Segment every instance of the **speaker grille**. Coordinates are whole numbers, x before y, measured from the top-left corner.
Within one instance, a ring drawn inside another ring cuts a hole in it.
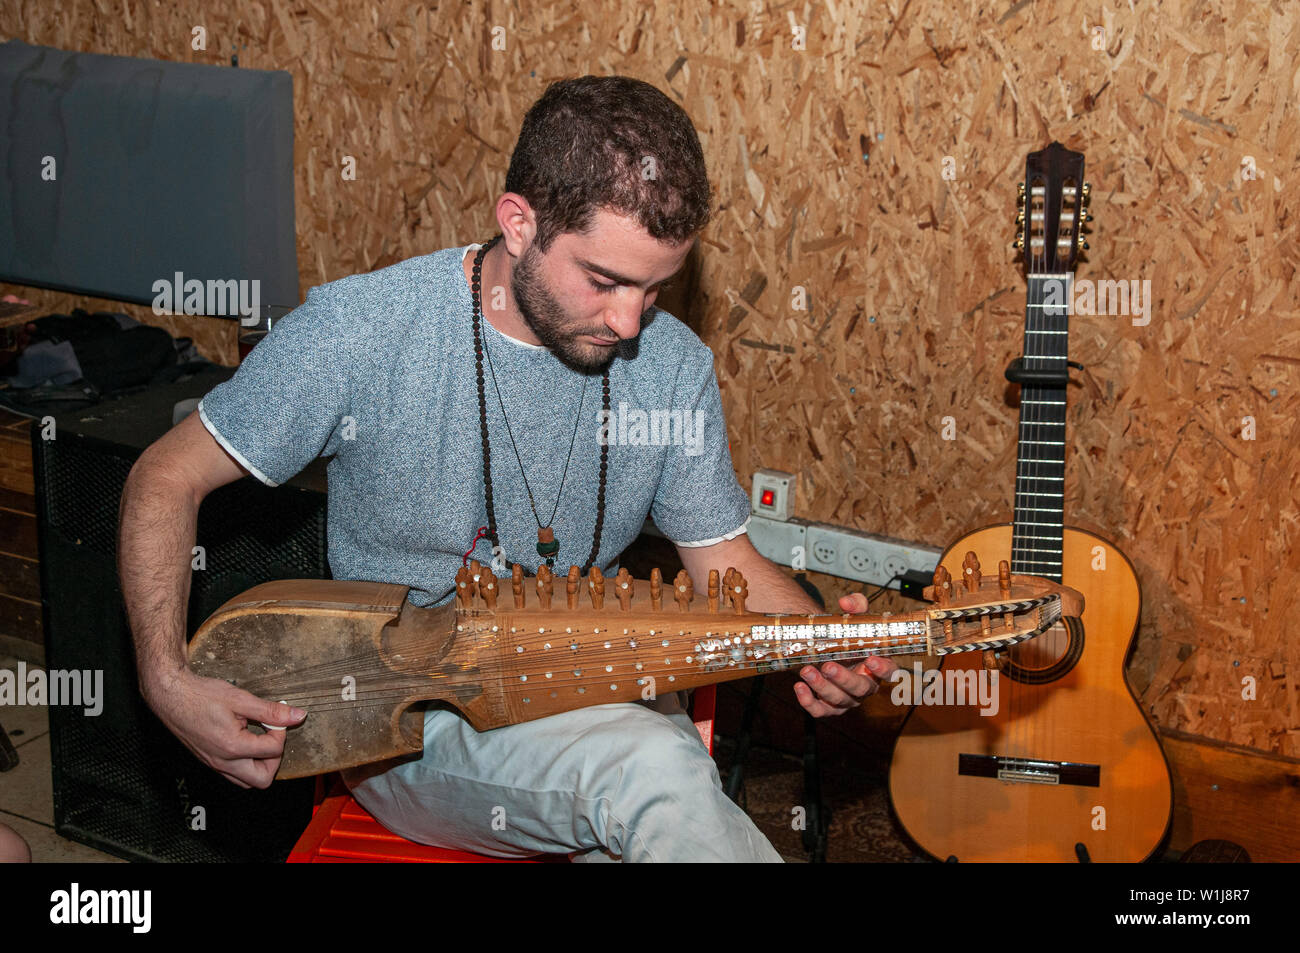
[[[102,671],[103,713],[93,718],[78,708],[50,706],[50,720],[56,830],[64,836],[129,859],[165,861],[283,861],[310,818],[314,780],[277,781],[267,790],[242,790],[206,766],[167,731],[140,698],[131,639],[116,574],[117,517],[121,491],[138,451],[61,431],[57,440],[43,441],[34,426],[33,439],[47,660],[50,669]],[[187,638],[222,603],[255,584],[277,578],[328,578],[324,495],[292,487],[269,488],[250,477],[213,491],[200,508],[197,537],[204,564],[192,573]]]

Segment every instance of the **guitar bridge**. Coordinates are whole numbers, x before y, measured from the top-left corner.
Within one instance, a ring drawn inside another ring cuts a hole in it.
[[[957,774],[975,777],[985,777],[1011,783],[1026,783],[1056,785],[1071,785],[1095,787],[1100,786],[1100,766],[1095,764],[960,753]]]

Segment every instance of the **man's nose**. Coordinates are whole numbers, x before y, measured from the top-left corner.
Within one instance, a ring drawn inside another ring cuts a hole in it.
[[[619,296],[619,300],[608,308],[605,313],[605,324],[619,339],[628,339],[634,337],[640,332],[642,315],[649,305],[646,294],[636,289],[629,289],[627,293]]]

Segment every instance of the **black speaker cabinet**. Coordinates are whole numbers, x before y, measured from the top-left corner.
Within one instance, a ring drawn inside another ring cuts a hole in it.
[[[167,730],[140,698],[131,639],[116,573],[116,534],[120,495],[129,470],[142,449],[170,427],[173,402],[200,396],[231,371],[227,369],[55,418],[53,440],[41,419],[32,425],[46,660],[49,671],[100,670],[103,674],[103,710],[98,716],[87,716],[81,707],[49,706],[55,824],[58,834],[130,860],[282,862],[311,818],[314,780],[276,781],[267,790],[240,789],[203,764]],[[200,508],[196,543],[205,549],[206,567],[193,571],[187,637],[225,600],[260,582],[281,578],[328,578],[323,482],[318,460],[298,481],[272,489],[249,477],[213,491]]]

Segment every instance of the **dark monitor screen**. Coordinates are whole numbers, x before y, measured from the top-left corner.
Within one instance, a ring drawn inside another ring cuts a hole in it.
[[[292,78],[289,73],[70,52],[11,41],[0,46],[0,280],[157,306],[162,310],[243,317],[251,310],[299,303],[294,221]]]

